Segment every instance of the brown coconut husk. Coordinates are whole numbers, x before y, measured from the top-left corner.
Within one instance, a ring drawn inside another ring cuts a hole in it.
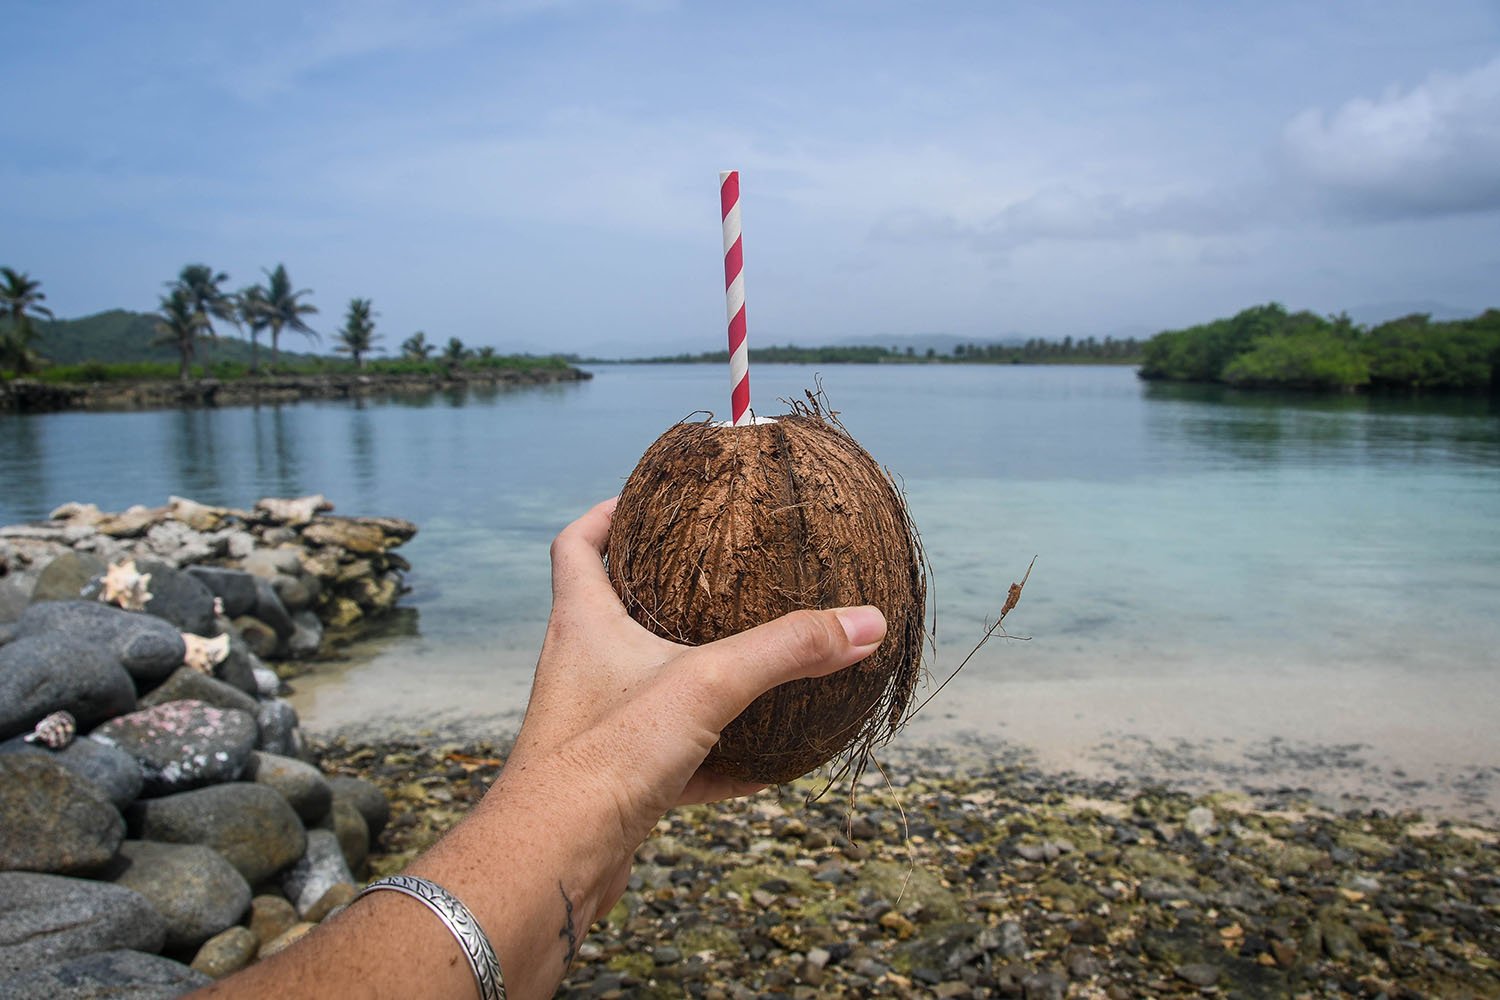
[[[900,727],[918,676],[926,634],[926,563],[903,497],[891,478],[809,394],[810,404],[768,423],[729,427],[708,422],[682,423],[667,430],[645,453],[623,489],[614,516],[607,551],[609,577],[632,617],[657,635],[696,646],[743,631],[794,610],[872,604],[885,612],[888,634],[879,649],[860,664],[826,677],[792,681],[761,696],[725,729],[705,764],[727,777],[769,783],[788,782],[845,753],[858,765]]]

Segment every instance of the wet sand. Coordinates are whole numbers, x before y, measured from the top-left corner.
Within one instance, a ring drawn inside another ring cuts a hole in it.
[[[1229,665],[1210,674],[1117,678],[1081,676],[1069,670],[1058,680],[1015,680],[994,669],[974,669],[977,659],[898,735],[893,748],[939,747],[953,751],[975,768],[1019,756],[1050,772],[1161,785],[1201,793],[1215,790],[1278,793],[1299,789],[1311,800],[1330,808],[1378,808],[1495,825],[1500,818],[1500,738],[1494,722],[1500,707],[1500,676],[1482,670],[1434,678],[1399,670],[1338,671],[1306,666],[1256,674]],[[294,682],[292,702],[312,733],[372,736],[437,733],[458,737],[507,738],[519,724],[528,695],[535,654],[486,649],[427,648],[420,641],[354,651],[347,662],[324,664]]]

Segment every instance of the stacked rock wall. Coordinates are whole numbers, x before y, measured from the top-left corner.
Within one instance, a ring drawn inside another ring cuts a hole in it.
[[[277,676],[261,657],[315,653],[325,623],[345,626],[394,605],[404,564],[387,550],[415,533],[406,521],[330,517],[322,497],[263,501],[250,512],[213,508],[175,499],[165,508],[110,514],[71,504],[44,524],[0,530],[8,601],[0,607],[0,995],[174,995],[282,947],[353,896],[369,847],[388,815],[380,790],[355,779],[330,780],[318,769]]]

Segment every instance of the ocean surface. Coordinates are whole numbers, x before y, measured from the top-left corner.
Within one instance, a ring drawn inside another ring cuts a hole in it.
[[[1307,396],[1144,384],[1125,367],[753,366],[753,408],[771,416],[819,382],[847,429],[902,481],[932,565],[938,640],[928,668],[940,680],[973,647],[1034,555],[1037,565],[1007,628],[1028,641],[992,640],[909,729],[913,740],[1013,740],[1068,765],[1134,755],[1137,766],[1179,755],[1204,767],[1308,751],[1304,769],[1376,769],[1420,798],[1434,781],[1460,784],[1493,807],[1500,761],[1500,411],[1493,400]],[[298,706],[313,729],[400,719],[517,719],[549,609],[547,545],[564,523],[619,489],[647,445],[674,421],[727,406],[727,374],[713,366],[599,366],[590,382],[514,390],[476,390],[393,401],[323,402],[210,410],[0,416],[0,524],[38,518],[66,500],[91,501],[108,510],[180,496],[242,507],[262,496],[324,493],[342,513],[405,516],[422,530],[401,552],[413,563],[406,614],[389,632],[299,683]]]

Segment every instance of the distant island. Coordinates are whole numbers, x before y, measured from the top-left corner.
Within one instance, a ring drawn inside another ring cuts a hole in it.
[[[500,355],[492,347],[469,348],[456,336],[439,346],[418,330],[402,341],[398,358],[371,358],[381,351],[371,299],[351,299],[342,325],[333,335],[335,351],[348,358],[279,351],[283,331],[320,339],[306,319],[319,310],[307,300],[310,290],[294,288],[284,265],[265,271],[267,281],[230,292],[220,287],[229,277],[202,264],[189,264],[168,285],[157,314],[112,310],[73,320],[57,320],[46,305],[40,282],[9,267],[0,267],[0,410],[123,409],[274,402],[415,392],[476,384],[503,385],[579,380],[591,377],[560,356]],[[263,364],[259,336],[269,333],[270,358]],[[233,327],[241,336],[228,335],[222,328]]]
[[[961,363],[984,364],[1105,364],[1138,365],[1142,357],[1143,343],[1135,338],[1066,338],[1057,341],[1034,338],[1021,342],[997,343],[956,343],[950,351],[868,345],[835,345],[815,347],[751,345],[752,360],[763,363],[814,364],[944,364]],[[580,363],[599,364],[667,364],[728,363],[728,350],[622,359],[591,358]]]
[[[1150,380],[1218,383],[1247,388],[1289,388],[1331,390],[1389,389],[1479,392],[1500,392],[1500,309],[1491,308],[1470,319],[1435,322],[1426,314],[1417,313],[1369,327],[1353,323],[1346,314],[1327,317],[1305,311],[1290,313],[1283,306],[1273,303],[1247,309],[1232,317],[1155,335],[1145,345],[1138,376]]]

